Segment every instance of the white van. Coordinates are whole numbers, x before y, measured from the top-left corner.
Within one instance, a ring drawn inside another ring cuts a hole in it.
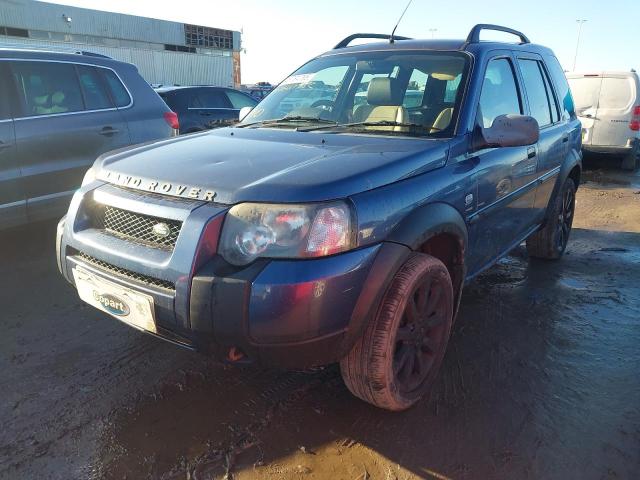
[[[640,167],[640,79],[634,70],[630,72],[568,73],[567,78],[571,87],[577,113],[582,123],[583,151],[620,156],[623,158],[622,168],[630,170]]]

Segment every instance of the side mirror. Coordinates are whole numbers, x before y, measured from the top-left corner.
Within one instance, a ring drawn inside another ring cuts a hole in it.
[[[502,115],[495,118],[490,128],[478,128],[474,135],[474,150],[479,150],[484,148],[525,146],[535,144],[539,139],[539,125],[535,118],[528,116],[512,114]]]
[[[247,107],[242,107],[239,112],[239,121],[242,121],[253,109],[253,107]]]

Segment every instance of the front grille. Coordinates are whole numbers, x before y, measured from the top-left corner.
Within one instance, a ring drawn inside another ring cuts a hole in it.
[[[84,262],[99,269],[123,278],[141,283],[147,286],[173,291],[175,290],[175,286],[172,282],[137,273],[132,271],[115,266],[101,260],[97,259],[82,252],[78,252],[77,256]]]
[[[164,219],[120,209],[112,206],[105,205],[98,209],[97,213],[98,227],[103,229],[107,232],[123,239],[167,250],[173,250],[176,244],[177,239],[181,229],[182,223],[176,220]]]

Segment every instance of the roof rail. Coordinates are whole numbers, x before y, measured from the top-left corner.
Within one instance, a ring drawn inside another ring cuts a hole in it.
[[[106,55],[88,51],[75,51],[75,53],[80,55],[87,56],[102,58],[108,59],[112,59],[113,58]]]
[[[333,49],[339,49],[347,47],[353,40],[358,39],[364,38],[377,39],[391,39],[391,35],[387,34],[363,33],[357,33],[349,36],[345,38],[336,45]],[[397,36],[393,35],[393,40],[410,40],[411,38],[407,37]]]
[[[471,30],[466,40],[467,44],[480,42],[480,34],[482,30],[488,30],[499,31],[512,34],[519,37],[522,44],[526,44],[531,43],[527,36],[521,32],[510,28],[498,25],[488,24],[476,24]]]

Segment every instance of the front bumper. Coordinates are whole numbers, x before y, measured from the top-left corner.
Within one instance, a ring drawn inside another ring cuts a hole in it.
[[[335,362],[347,353],[362,333],[365,325],[376,313],[379,303],[393,275],[411,252],[407,247],[392,243],[382,243],[326,258],[302,260],[259,260],[244,268],[235,268],[216,255],[193,274],[190,270],[199,234],[208,220],[223,213],[198,204],[184,219],[186,225],[190,222],[195,243],[181,233],[173,254],[158,261],[133,248],[119,249],[115,239],[109,239],[90,229],[78,228],[82,200],[77,200],[70,210],[71,223],[63,219],[58,229],[57,250],[60,271],[70,283],[74,283],[72,269],[79,266],[106,280],[151,296],[154,302],[157,335],[174,343],[211,354],[221,359],[232,359],[293,368],[299,368]],[[156,284],[145,281],[146,276],[161,279],[168,283]]]

